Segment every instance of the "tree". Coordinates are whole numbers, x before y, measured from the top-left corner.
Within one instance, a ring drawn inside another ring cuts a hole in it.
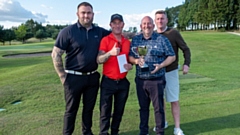
[[[36,24],[33,19],[29,19],[31,20],[27,20],[24,25],[26,26],[26,34],[24,38],[26,40],[33,37],[35,35],[36,31]]]
[[[59,30],[52,25],[46,25],[45,29],[46,29],[47,38],[48,37],[52,37],[53,33],[56,31],[57,31]]]
[[[1,41],[4,45],[4,39],[3,41],[4,33],[3,27],[4,29],[4,27],[0,25],[0,43]]]
[[[60,33],[56,31],[56,33],[55,31],[52,35],[52,37],[54,40],[57,39],[58,33]]]
[[[138,32],[137,27],[133,27],[132,32],[136,34]]]
[[[238,27],[237,29],[240,30],[239,28],[240,22],[240,0],[238,0],[238,6],[239,4],[236,16]]]
[[[190,20],[189,17],[187,17],[188,8],[187,10],[188,6],[188,4],[190,3],[186,2],[180,9],[180,12],[178,18],[178,24],[177,28],[181,30],[186,30],[186,27],[190,26],[189,25]]]
[[[172,27],[177,26],[178,22],[178,18],[180,10],[182,6],[183,5],[181,5],[174,7],[170,8],[166,8],[165,10],[167,14],[168,22],[167,26]]]
[[[4,38],[3,37],[4,41],[9,41],[9,45],[11,45],[11,42],[14,38],[15,40],[15,34],[13,30],[11,29],[5,29],[7,30],[3,30],[5,31]]]
[[[40,43],[44,38],[48,37],[47,36],[46,32],[42,29],[40,29],[36,32],[35,37],[40,40]]]
[[[214,30],[217,30],[219,28],[217,26],[219,18],[219,15],[218,2],[210,0],[208,4],[210,10],[211,9],[210,11],[209,9],[210,20],[214,26]]]
[[[27,33],[27,29],[25,25],[23,24],[22,24],[14,31],[17,39],[18,40],[22,41],[23,44],[25,41],[25,37]]]

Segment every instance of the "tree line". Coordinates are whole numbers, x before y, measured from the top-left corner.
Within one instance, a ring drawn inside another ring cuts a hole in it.
[[[9,29],[4,29],[4,27],[0,25],[0,42],[2,42],[4,46],[5,44],[5,42],[9,42],[9,45],[11,45],[11,41],[13,40],[17,40],[22,42],[23,43],[27,42],[25,41],[27,40],[34,37],[38,39],[39,39],[40,42],[46,38],[51,38],[55,40],[57,37],[57,36],[61,29],[69,25],[49,25],[44,26],[40,23],[37,22],[32,19],[31,19],[29,20],[17,27],[13,27]],[[132,38],[137,32],[137,28],[135,27],[129,27],[129,29],[128,30],[124,30],[124,35],[128,38]],[[94,25],[96,25],[97,26],[99,24],[94,23]]]
[[[181,5],[175,7],[169,8],[166,9],[169,19],[169,26],[175,26],[179,29],[182,30],[188,30],[186,29],[195,30],[219,30],[223,31],[228,30],[239,30],[240,20],[240,0],[185,0],[185,2]]]
[[[218,30],[222,31],[229,30],[239,30],[240,22],[240,0],[185,0],[184,3],[175,7],[167,8],[164,10],[167,12],[168,20],[168,27],[175,27],[180,30]],[[7,40],[11,45],[11,41],[14,40],[22,41],[23,43],[30,38],[34,37],[40,40],[40,41],[46,38],[51,38],[56,39],[58,34],[60,30],[68,25],[49,25],[44,26],[40,23],[37,22],[31,19],[17,27],[13,27],[10,29],[5,29],[0,24],[0,41],[4,44]],[[138,31],[136,27],[129,27],[129,29],[123,31],[124,36],[131,39]]]
[[[40,40],[40,42],[44,39],[49,37],[55,39],[56,39],[58,34],[61,29],[67,26],[68,25],[48,25],[44,26],[40,23],[37,22],[32,19],[29,20],[17,27],[13,27],[9,29],[4,29],[4,27],[0,25],[0,42],[4,43],[2,44],[4,45],[6,41],[8,41],[10,46],[12,40],[17,40],[23,42],[21,43],[25,43],[25,41],[33,37],[34,37]]]

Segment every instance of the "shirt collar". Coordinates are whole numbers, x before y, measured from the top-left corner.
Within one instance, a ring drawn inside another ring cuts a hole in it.
[[[83,27],[78,20],[77,23],[78,28],[79,28]],[[95,28],[93,27],[97,27],[96,26],[92,24],[90,29]],[[84,28],[85,28],[85,27],[84,26]]]
[[[164,33],[168,28],[167,25],[166,28],[160,33]]]
[[[144,37],[142,33],[141,36],[142,36],[141,39],[144,40],[152,40],[154,35],[155,35],[155,31],[154,30],[150,38],[146,39]]]
[[[109,37],[118,42],[118,41],[115,37],[112,32],[109,34]],[[121,36],[121,41],[122,43],[125,39],[125,38],[122,34]]]
[[[166,31],[168,29],[167,25],[166,27],[162,33]]]

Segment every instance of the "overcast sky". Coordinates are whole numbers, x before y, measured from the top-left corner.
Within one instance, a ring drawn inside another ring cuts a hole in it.
[[[77,5],[83,1],[75,0],[15,0],[0,0],[0,25],[2,25],[6,28],[10,28],[13,26],[18,26],[22,23],[25,23],[27,20],[32,19],[44,25],[49,24],[62,24],[60,25],[69,24],[74,24],[77,20],[76,11],[77,13]],[[128,29],[130,27],[137,27],[139,30],[140,21],[142,17],[148,15],[154,17],[154,12],[160,9],[164,9],[167,7],[174,7],[182,4],[184,0],[152,0],[148,1],[140,0],[101,0],[88,0],[86,1],[92,4],[95,15],[94,16],[94,22],[103,27],[109,30],[109,24],[110,16],[115,13],[119,13],[123,15],[124,20],[125,24],[125,28],[123,29]]]

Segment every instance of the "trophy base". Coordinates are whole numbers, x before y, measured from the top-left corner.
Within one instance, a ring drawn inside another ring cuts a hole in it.
[[[140,70],[140,72],[149,72],[149,67],[141,67]]]

